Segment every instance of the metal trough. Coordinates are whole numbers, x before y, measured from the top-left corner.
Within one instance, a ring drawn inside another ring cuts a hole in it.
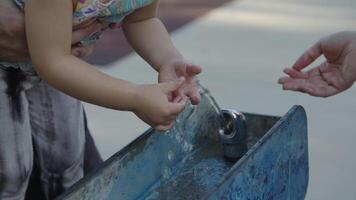
[[[176,199],[192,200],[197,199],[211,199],[215,200],[228,199],[249,199],[262,200],[275,199],[280,200],[297,199],[304,199],[308,182],[308,158],[307,123],[304,109],[300,106],[293,106],[283,118],[248,113],[244,113],[247,137],[244,141],[247,151],[240,160],[234,161],[224,158],[224,147],[219,132],[226,127],[222,119],[220,110],[211,96],[205,89],[202,93],[202,100],[198,107],[188,106],[176,121],[176,125],[169,132],[164,134],[155,132],[151,129],[145,132],[138,138],[110,158],[98,169],[84,178],[57,199],[74,200],[102,200],[161,199],[165,200]]]

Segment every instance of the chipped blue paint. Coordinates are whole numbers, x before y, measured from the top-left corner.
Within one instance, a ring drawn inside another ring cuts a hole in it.
[[[299,200],[304,198],[308,181],[308,160],[306,115],[302,107],[298,106],[293,107],[283,118],[245,113],[247,133],[246,144],[248,151],[243,157],[236,162],[232,162],[224,159],[224,153],[219,137],[219,131],[224,126],[220,110],[206,90],[202,94],[202,100],[198,107],[188,105],[184,112],[178,118],[175,126],[167,133],[163,134],[149,130],[109,159],[97,170],[77,183],[68,191],[59,198],[68,200],[89,199],[97,200],[106,199],[121,199],[125,200],[134,199],[219,199],[295,199]]]
[[[255,144],[243,158],[238,161],[235,165],[223,178],[219,185],[214,188],[211,193],[207,195],[205,199],[266,199],[297,200],[304,199],[308,183],[308,159],[307,124],[305,112],[303,108],[299,106],[294,106],[285,116],[274,125],[272,129]]]

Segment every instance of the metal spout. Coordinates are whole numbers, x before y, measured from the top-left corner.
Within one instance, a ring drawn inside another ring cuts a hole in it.
[[[244,115],[240,112],[235,110],[227,109],[226,110],[222,110],[222,114],[224,119],[225,125],[224,129],[219,132],[220,137],[223,148],[225,158],[232,161],[236,161],[240,158],[246,153],[247,149],[246,139],[247,135],[246,124],[246,119]]]

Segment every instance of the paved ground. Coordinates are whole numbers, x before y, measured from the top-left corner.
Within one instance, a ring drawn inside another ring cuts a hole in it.
[[[204,72],[200,77],[202,83],[209,88],[221,107],[266,114],[282,115],[294,104],[304,105],[308,115],[309,132],[310,178],[307,199],[317,200],[340,199],[356,199],[356,158],[355,153],[356,130],[355,126],[356,116],[356,89],[354,88],[338,96],[326,99],[318,99],[306,95],[282,91],[280,87],[276,82],[283,68],[291,65],[299,54],[320,37],[339,30],[350,29],[355,30],[356,18],[356,1],[352,0],[241,0],[228,3],[190,24],[173,32],[172,37],[177,46],[186,57],[204,67]],[[130,113],[118,112],[86,104],[92,131],[102,154],[106,158],[118,150],[145,130],[147,126]],[[140,59],[134,54],[130,54],[122,59],[109,64],[102,68],[106,72],[119,77],[141,83],[147,83],[156,81],[155,73]]]
[[[195,1],[187,0],[161,0],[159,16],[169,32],[172,32],[180,28],[193,20],[206,14],[213,9],[231,1],[232,0],[193,0]],[[120,28],[119,30],[105,32],[103,38],[98,44],[94,53],[86,60],[91,63],[99,65],[105,65],[110,63],[131,53],[132,49],[129,45],[124,36]]]

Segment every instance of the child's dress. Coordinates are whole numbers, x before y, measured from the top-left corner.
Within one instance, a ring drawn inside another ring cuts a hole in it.
[[[84,133],[85,129],[82,104],[76,99],[57,90],[38,78],[31,64],[26,62],[16,63],[0,62],[0,179],[0,199],[24,199],[34,160],[39,167],[42,185],[42,189],[47,199],[52,198],[69,187],[83,176],[83,162],[85,138]],[[73,16],[73,25],[78,25],[94,18],[104,22],[119,23],[129,14],[135,10],[151,4],[154,0],[79,0],[74,3],[75,9]],[[99,32],[80,42],[83,46],[94,42],[99,39],[101,33]],[[24,5],[24,0],[13,0],[21,9]]]

